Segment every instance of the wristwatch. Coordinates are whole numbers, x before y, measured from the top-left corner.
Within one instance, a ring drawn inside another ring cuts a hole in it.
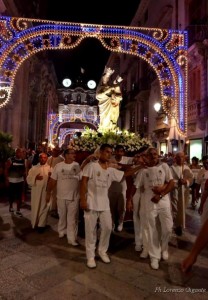
[[[160,199],[165,195],[161,194],[159,195]]]

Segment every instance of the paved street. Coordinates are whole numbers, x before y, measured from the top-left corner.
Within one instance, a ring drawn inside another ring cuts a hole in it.
[[[208,248],[202,252],[190,276],[182,276],[179,267],[181,261],[189,251],[198,231],[200,223],[198,212],[188,209],[188,226],[182,238],[172,237],[170,244],[170,257],[168,262],[161,262],[159,270],[155,271],[150,268],[148,259],[142,260],[134,250],[133,230],[131,222],[126,222],[124,232],[112,234],[109,252],[112,262],[108,265],[97,259],[97,269],[91,270],[86,267],[86,263],[82,227],[80,231],[80,247],[69,246],[66,239],[59,239],[57,232],[57,220],[49,216],[48,222],[50,226],[45,233],[39,234],[31,229],[30,220],[30,202],[25,202],[22,211],[24,218],[19,218],[11,215],[8,211],[8,204],[2,200],[0,205],[0,299],[13,299],[17,300],[32,299],[44,300],[77,299],[97,300],[110,299],[184,299],[208,299],[207,293],[208,289]]]

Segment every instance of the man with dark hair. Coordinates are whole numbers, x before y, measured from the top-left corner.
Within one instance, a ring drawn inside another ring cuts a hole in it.
[[[16,202],[17,208],[15,215],[19,217],[22,217],[22,213],[20,211],[22,199],[24,184],[26,173],[25,161],[24,157],[24,153],[23,149],[18,147],[15,151],[15,156],[8,159],[6,163],[5,173],[6,185],[8,186],[9,196],[9,212],[14,213],[13,204],[15,202]]]
[[[78,226],[79,199],[79,190],[80,172],[80,168],[79,164],[75,161],[76,157],[76,153],[74,149],[66,149],[63,154],[64,158],[64,161],[56,164],[52,172],[47,189],[46,201],[50,201],[50,197],[51,193],[56,186],[57,188],[57,202],[59,218],[58,227],[59,238],[63,238],[66,233],[67,239],[69,244],[73,246],[78,246],[77,240]]]
[[[100,153],[98,161],[88,163],[83,170],[83,175],[81,183],[80,198],[80,207],[84,210],[85,230],[85,241],[87,261],[87,266],[90,268],[96,268],[95,256],[97,220],[99,219],[101,229],[101,233],[98,248],[98,253],[101,259],[105,263],[110,263],[110,259],[107,254],[112,226],[112,221],[109,202],[108,193],[109,186],[111,185],[112,181],[121,181],[124,175],[129,175],[139,169],[135,168],[131,172],[125,171],[127,172],[120,171],[114,168],[108,167],[108,163],[112,155],[112,146],[104,143],[100,148]]]
[[[42,145],[38,145],[34,155],[33,158],[32,162],[32,166],[37,165],[39,162],[39,156],[43,151],[44,153],[43,148],[43,146]]]
[[[139,178],[137,178],[137,188],[142,187],[143,191],[142,195],[144,203],[144,213],[147,219],[147,230],[148,238],[147,253],[150,257],[151,263],[151,267],[156,270],[159,268],[159,262],[162,256],[163,260],[168,260],[168,245],[169,239],[172,233],[173,220],[172,220],[170,199],[169,196],[169,192],[173,190],[174,186],[173,178],[169,167],[166,163],[160,162],[158,152],[156,148],[150,147],[146,152],[146,158],[147,168],[143,168],[139,175]],[[160,224],[161,232],[158,230],[157,223],[159,219]],[[145,258],[145,254],[140,257]]]
[[[147,250],[147,230],[145,225],[146,225],[145,221],[146,221],[144,210],[144,202],[141,196],[142,195],[140,187],[137,186],[137,178],[139,178],[139,175],[142,170],[142,168],[135,175],[132,180],[132,184],[129,193],[127,190],[127,211],[133,211],[134,234],[135,236],[135,251],[139,251],[139,253],[142,249],[143,251],[140,257],[144,257],[145,259],[148,255]],[[146,150],[150,147],[148,146],[144,146],[139,149],[139,150],[135,156],[134,155],[133,161],[134,165],[141,165],[144,169],[146,166]]]

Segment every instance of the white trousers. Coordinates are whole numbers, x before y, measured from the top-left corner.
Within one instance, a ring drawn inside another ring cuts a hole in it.
[[[149,251],[148,250],[148,220],[147,216],[148,212],[146,212],[146,202],[143,194],[141,194],[140,201],[139,218],[140,216],[140,232],[142,239],[143,250]]]
[[[61,235],[66,234],[67,236],[68,242],[72,242],[76,241],[77,237],[78,229],[78,220],[79,204],[79,200],[65,200],[57,198],[58,213],[59,215],[58,227],[58,231],[59,235]]]
[[[89,211],[85,211],[84,213],[85,227],[85,241],[86,253],[87,259],[93,258],[95,257],[95,253],[97,238],[97,222],[99,219],[100,231],[100,237],[98,247],[98,252],[102,253],[106,253],[108,249],[109,245],[110,237],[112,229],[112,219],[110,210],[108,211],[97,211],[91,210]]]
[[[150,258],[155,258],[159,260],[161,259],[161,251],[165,251],[168,250],[168,244],[170,237],[172,233],[173,223],[170,207],[166,207],[162,208],[158,208],[151,210],[147,212],[148,224],[148,250]],[[159,221],[161,229],[161,234],[159,229],[158,228],[157,219],[159,219]]]
[[[135,243],[136,247],[139,247],[143,245],[142,234],[141,222],[140,213],[140,192],[138,191],[137,190],[133,197],[133,219],[134,227]]]

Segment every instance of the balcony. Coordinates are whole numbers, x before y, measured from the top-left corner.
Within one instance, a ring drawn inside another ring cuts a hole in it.
[[[201,113],[201,102],[197,101],[195,102],[191,102],[193,103],[188,104],[188,122],[194,121],[198,121],[197,120]]]
[[[197,126],[200,130],[204,131],[206,127],[206,121],[208,117],[208,99],[204,98],[206,99],[204,99],[200,101],[193,102],[188,105],[188,130],[191,132],[196,132],[196,130]]]
[[[200,117],[203,118],[208,118],[208,99],[206,98],[202,100],[201,99],[200,110]]]

